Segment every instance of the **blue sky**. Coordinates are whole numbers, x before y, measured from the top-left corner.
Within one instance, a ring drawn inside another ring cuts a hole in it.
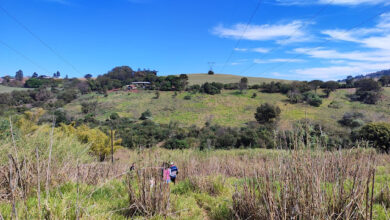
[[[49,75],[58,70],[62,75],[79,76],[89,73],[96,75],[103,74],[116,66],[127,65],[135,69],[140,68],[157,69],[160,75],[207,72],[209,68],[208,62],[215,62],[214,72],[250,76],[304,80],[319,79],[326,80],[343,78],[348,75],[356,75],[390,68],[390,5],[387,0],[261,0],[211,0],[55,0],[0,0],[0,4],[7,12],[0,10],[0,75],[12,75],[21,68],[27,76],[35,72]],[[253,18],[248,26],[252,14]]]

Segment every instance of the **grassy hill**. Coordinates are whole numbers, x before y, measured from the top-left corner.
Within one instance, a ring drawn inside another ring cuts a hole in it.
[[[352,102],[345,96],[354,93],[354,89],[339,90],[333,93],[329,99],[324,99],[323,104],[319,107],[313,107],[306,104],[290,104],[285,96],[281,94],[271,94],[261,93],[255,90],[249,90],[244,95],[236,91],[223,91],[220,95],[192,94],[185,92],[180,93],[175,97],[173,92],[160,92],[160,99],[155,99],[154,91],[141,91],[137,93],[119,92],[110,93],[106,98],[102,95],[92,94],[85,95],[65,106],[65,108],[70,114],[80,118],[85,116],[81,112],[81,102],[98,101],[97,114],[97,118],[103,120],[107,119],[111,113],[116,112],[121,116],[131,117],[136,119],[140,117],[141,113],[148,109],[152,112],[153,120],[160,123],[168,123],[171,121],[175,121],[185,126],[195,125],[202,126],[208,120],[221,125],[237,127],[254,120],[254,114],[257,107],[264,103],[268,102],[278,105],[282,110],[280,126],[288,128],[292,121],[306,118],[320,121],[337,126],[337,120],[341,119],[344,113],[354,111],[362,112],[369,120],[376,121],[385,121],[390,122],[390,88],[385,88],[383,101],[375,105],[369,105],[358,102]],[[339,109],[329,108],[328,106],[331,102],[335,102],[339,104]],[[184,96],[191,96],[191,100],[185,100]],[[257,92],[257,97],[252,99],[252,94]]]
[[[11,87],[0,85],[0,93],[6,93],[11,92],[15,90],[27,90],[27,88]]]
[[[206,82],[218,82],[226,84],[227,83],[235,83],[239,82],[242,77],[242,76],[235,75],[221,74],[207,75],[209,74],[188,74],[189,78],[189,84],[191,85],[198,84],[202,84]],[[247,77],[250,85],[257,84],[261,84],[264,82],[268,83],[274,81],[286,81],[288,80],[273,79],[269,78],[253,77]]]

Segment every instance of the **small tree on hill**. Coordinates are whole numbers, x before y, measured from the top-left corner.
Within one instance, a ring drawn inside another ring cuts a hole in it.
[[[322,86],[323,89],[324,87],[324,92],[326,93],[326,97],[329,97],[331,92],[332,92],[336,91],[339,87],[339,83],[335,81],[327,81],[329,82],[325,82]]]
[[[319,80],[315,80],[311,81],[308,83],[311,88],[315,91],[316,94],[319,87],[320,88],[324,83],[323,81]]]
[[[208,73],[208,75],[214,75],[214,71],[213,70],[209,70]]]
[[[390,82],[390,77],[389,75],[386,75],[382,76],[379,80],[379,81],[382,85],[382,86],[386,87],[389,86]]]
[[[35,71],[32,75],[32,78],[38,78],[38,75]]]
[[[281,111],[279,107],[277,106],[272,105],[268,103],[263,104],[257,108],[255,115],[255,119],[260,123],[268,123],[276,120],[280,115]]]
[[[248,88],[248,78],[244,77],[242,78],[241,79],[239,83],[239,88],[241,93]]]
[[[358,100],[367,104],[375,104],[380,100],[382,93],[382,89],[379,83],[376,81],[372,79],[364,79],[354,83],[357,87],[357,89],[355,95],[357,99]]]
[[[88,79],[92,78],[92,74],[87,74],[83,77],[86,79]]]

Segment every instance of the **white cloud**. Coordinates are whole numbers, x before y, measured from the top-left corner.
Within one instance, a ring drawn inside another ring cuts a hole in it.
[[[383,63],[379,63],[351,62],[346,65],[340,66],[319,67],[313,68],[298,69],[293,71],[294,73],[305,77],[306,78],[314,78],[326,80],[334,80],[339,79],[345,77],[349,75],[353,75],[364,74],[384,69],[390,69],[390,64]]]
[[[233,27],[225,27],[221,24],[213,29],[213,34],[214,34],[220,37],[238,39],[243,38],[241,39],[259,41],[275,40],[279,43],[286,43],[308,41],[308,35],[302,29],[308,24],[302,21],[297,20],[286,24],[278,24],[250,25],[248,26],[245,24],[240,23],[232,26]]]
[[[269,52],[269,49],[265,48],[256,48],[252,49],[252,51],[260,53],[265,53]]]
[[[260,63],[281,63],[285,62],[290,63],[296,63],[303,62],[306,60],[298,59],[291,59],[280,58],[276,59],[268,59],[266,60],[256,59],[255,58],[254,63],[262,64]]]
[[[338,52],[340,51],[325,49],[320,47],[318,48],[298,48],[294,49],[295,52],[305,54],[309,56],[314,58],[325,59],[337,59],[361,61],[380,62],[388,62],[390,59],[390,52],[386,51],[375,51],[363,52],[359,51],[345,52]]]
[[[234,51],[245,52],[249,50],[246,48],[234,48]]]

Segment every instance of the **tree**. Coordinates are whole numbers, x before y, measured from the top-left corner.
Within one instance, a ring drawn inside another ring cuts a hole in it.
[[[272,105],[268,103],[263,104],[257,108],[255,115],[255,119],[260,123],[268,123],[273,121],[277,119],[280,115],[281,111],[279,107],[277,106]]]
[[[208,71],[208,75],[214,75],[214,71],[210,70]]]
[[[60,78],[60,74],[61,75],[59,71],[58,71],[54,74],[56,74],[56,78]]]
[[[382,76],[379,80],[379,81],[382,85],[382,86],[386,87],[389,86],[390,82],[390,75],[386,75]]]
[[[364,79],[357,81],[355,84],[357,87],[355,94],[356,99],[367,104],[376,104],[380,99],[382,95],[382,89],[379,83],[376,81],[372,79]]]
[[[32,75],[32,78],[38,78],[38,75],[35,71]]]
[[[325,82],[322,86],[323,89],[324,87],[324,92],[326,93],[326,97],[329,97],[331,93],[332,92],[336,91],[339,87],[339,83],[335,81],[329,81]]]
[[[354,79],[353,76],[348,76],[345,81],[348,88],[352,88],[353,86]]]
[[[83,77],[86,79],[91,79],[92,78],[92,74],[87,74]]]
[[[22,70],[18,70],[15,75],[15,79],[19,81],[23,81],[23,71]]]
[[[239,88],[241,93],[248,88],[248,78],[244,77],[242,78],[241,79],[239,83]]]
[[[390,149],[390,124],[386,123],[370,123],[366,125],[362,127],[362,128],[359,132],[359,137],[370,142],[373,146],[383,152],[389,153]]]
[[[316,92],[314,93],[317,93],[317,89],[321,87],[324,83],[323,81],[319,80],[313,80],[308,83],[311,88]]]

